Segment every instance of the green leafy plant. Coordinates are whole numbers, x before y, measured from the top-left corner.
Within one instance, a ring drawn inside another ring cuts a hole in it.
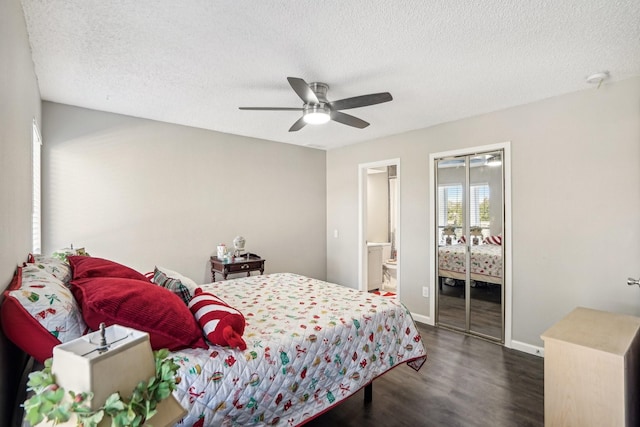
[[[33,392],[33,396],[24,402],[25,416],[28,422],[34,426],[45,420],[49,421],[55,424],[69,421],[73,415],[77,415],[77,427],[96,427],[106,415],[112,418],[111,427],[141,426],[156,413],[158,403],[170,396],[171,392],[176,389],[175,376],[179,366],[170,358],[168,350],[163,349],[154,352],[155,366],[155,375],[147,381],[141,381],[135,388],[129,398],[124,398],[117,392],[110,395],[102,406],[94,410],[90,408],[89,403],[93,397],[93,393],[89,392],[76,393],[72,391],[66,391],[55,383],[55,377],[51,371],[52,359],[46,359],[43,370],[34,372],[29,375],[28,390]],[[64,398],[67,393],[70,399]]]

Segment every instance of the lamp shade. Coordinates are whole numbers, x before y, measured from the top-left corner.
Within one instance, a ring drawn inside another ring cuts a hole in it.
[[[113,324],[105,329],[106,342],[110,345],[106,350],[102,347],[100,331],[89,334],[72,341],[56,346],[53,351],[52,372],[55,376],[57,384],[66,390],[77,392],[92,392],[94,396],[90,405],[92,410],[99,408],[113,392],[119,392],[123,398],[128,398],[139,382],[148,380],[156,375],[154,358],[147,333]],[[157,413],[148,420],[155,427],[172,426],[187,413],[171,394],[167,399],[162,400],[157,407]],[[111,419],[105,415],[98,427],[110,427]],[[69,421],[58,426],[76,426],[76,420],[74,416]]]
[[[482,236],[482,228],[479,226],[473,226],[471,227],[470,228],[470,235],[473,236]]]

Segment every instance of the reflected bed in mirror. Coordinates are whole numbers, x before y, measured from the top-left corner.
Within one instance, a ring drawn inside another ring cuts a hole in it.
[[[502,246],[489,244],[471,246],[471,261],[470,274],[472,280],[497,284],[503,284],[503,267]],[[440,246],[438,250],[438,274],[440,277],[449,278],[460,280],[465,280],[466,274],[465,266],[466,262],[465,244],[458,244],[447,246]]]

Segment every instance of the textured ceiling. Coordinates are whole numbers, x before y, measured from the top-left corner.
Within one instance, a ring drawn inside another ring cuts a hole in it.
[[[407,0],[399,2],[374,0],[280,1],[197,0],[185,2],[162,0],[22,0],[37,76],[43,100],[293,144],[328,149],[510,107],[590,87],[584,81],[589,74],[608,69],[612,81],[640,75],[640,0],[511,0],[455,1]],[[362,130],[334,122],[289,133],[288,129],[301,115],[295,111],[239,111],[238,106],[300,107],[302,103],[286,81],[287,76],[328,83],[330,100],[387,91],[395,98],[391,102],[347,111],[372,124]]]

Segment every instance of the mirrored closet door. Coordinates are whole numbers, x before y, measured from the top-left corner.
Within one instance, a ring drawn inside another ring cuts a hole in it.
[[[436,159],[435,163],[437,192],[436,249],[437,284],[436,301],[436,324],[495,341],[504,342],[504,288],[503,284],[504,248],[502,241],[504,218],[504,176],[502,162],[503,155],[502,150],[484,153]]]

